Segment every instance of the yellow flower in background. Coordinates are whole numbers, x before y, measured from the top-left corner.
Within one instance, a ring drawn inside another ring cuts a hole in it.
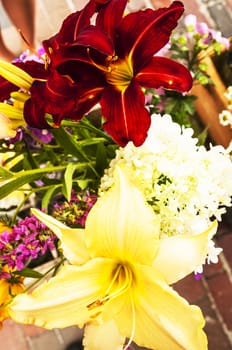
[[[24,289],[23,280],[23,278],[19,277],[12,277],[11,274],[12,271],[6,266],[5,265],[2,271],[1,270],[0,285],[0,329],[2,326],[2,322],[9,317],[8,308],[8,304],[12,298],[18,294],[22,293]],[[2,227],[0,227],[0,232],[2,232]]]
[[[3,102],[0,103],[0,122],[1,126],[0,135],[0,139],[11,138],[15,136],[18,128],[27,125],[24,119],[23,110],[25,101],[30,97],[27,92],[30,88],[33,82],[33,78],[27,73],[13,64],[0,60],[0,76],[5,78],[12,84],[16,85],[21,91],[11,93],[11,100],[12,104],[8,104]]]
[[[10,117],[11,111],[14,107],[3,103],[0,103],[2,106],[4,110],[3,111],[1,107],[0,119],[0,123],[1,127],[0,132],[0,139],[11,138],[15,136],[16,136],[17,128],[23,125],[22,121],[14,118]],[[7,108],[7,113],[5,113],[6,111]]]
[[[3,233],[5,231],[9,231],[13,230],[10,228],[4,223],[0,221],[0,237],[2,232]]]
[[[145,201],[144,197],[137,184],[133,182],[130,172],[125,167],[117,166],[115,170],[115,183],[94,205],[88,216],[85,229],[72,229],[36,209],[32,212],[57,235],[61,242],[63,251],[68,261],[52,279],[43,283],[30,294],[26,293],[16,296],[9,308],[10,317],[17,322],[35,324],[49,329],[67,327],[72,325],[85,326],[84,347],[89,350],[117,350],[124,349],[134,340],[138,345],[158,350],[207,350],[207,339],[203,330],[204,319],[200,309],[196,306],[192,306],[169,286],[193,271],[205,261],[208,242],[216,232],[217,224],[213,223],[209,229],[202,233],[190,236],[174,236],[160,239],[159,218]],[[130,339],[126,344],[125,338]]]

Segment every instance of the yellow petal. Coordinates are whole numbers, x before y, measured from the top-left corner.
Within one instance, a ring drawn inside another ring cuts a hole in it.
[[[0,61],[0,75],[7,80],[20,88],[24,88],[25,90],[29,90],[34,80],[30,75],[23,70],[16,66],[10,63],[4,61]]]
[[[61,242],[61,246],[63,250],[65,257],[73,264],[83,264],[89,259],[89,255],[85,243],[85,234],[83,229],[73,229],[68,227],[51,216],[44,213],[36,209],[31,209],[32,213],[48,227],[54,232]]]
[[[200,234],[191,235],[187,236],[175,236],[166,238],[161,240],[160,245],[160,249],[158,254],[154,261],[154,267],[160,271],[163,275],[168,283],[169,285],[176,282],[187,275],[194,271],[198,266],[203,264],[205,260],[207,253],[207,249],[208,241],[216,234],[217,228],[217,222],[215,221],[208,229]]]
[[[13,124],[9,118],[4,115],[0,113],[0,122],[1,126],[0,133],[0,139],[9,138],[14,137],[16,134],[16,130],[14,130],[14,128]]]
[[[151,349],[162,350],[207,350],[207,339],[203,329],[205,322],[200,309],[198,307],[189,305],[185,299],[180,297],[171,287],[169,287],[163,279],[161,274],[153,268],[144,265],[136,266],[136,284],[132,292],[134,305],[134,314],[135,322],[133,339],[137,345]],[[133,313],[132,308],[128,302],[119,314],[114,317],[121,333],[128,337],[132,334],[132,323]]]
[[[5,279],[1,279],[3,280],[0,280],[0,306],[6,302],[7,300],[8,302],[9,296],[9,284]]]
[[[98,301],[104,296],[111,279],[112,271],[116,264],[108,259],[93,259],[84,265],[77,267],[78,266],[65,265],[56,276],[45,282],[30,294],[21,294],[15,297],[8,310],[11,318],[17,322],[33,324],[49,329],[54,328],[61,328],[76,325],[82,328],[84,324],[92,320],[100,314],[102,306]]]
[[[94,324],[90,324],[85,327],[84,338],[83,340],[84,350],[122,350],[125,339],[125,337],[120,334],[117,326],[113,320],[110,320],[100,325]]]
[[[90,212],[87,218],[86,227],[86,244],[92,256],[96,256],[111,257],[123,261],[136,261],[149,264],[155,256],[157,249],[159,230],[159,217],[155,215],[151,207],[146,202],[143,194],[138,187],[132,180],[128,169],[117,166],[115,172],[115,183],[110,190],[99,199]]]

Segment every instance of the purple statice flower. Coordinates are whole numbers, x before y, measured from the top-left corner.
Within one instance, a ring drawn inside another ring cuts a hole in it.
[[[12,229],[3,231],[0,235],[0,266],[6,265],[10,268],[20,270],[24,268],[30,261],[39,257],[40,256],[45,254],[48,249],[52,250],[55,248],[55,244],[56,236],[42,223],[33,215],[19,221]]]
[[[48,144],[52,141],[53,137],[52,133],[46,129],[42,129],[41,131],[41,129],[33,128],[28,126],[28,127],[31,131],[32,135],[33,135],[43,143]]]
[[[74,191],[72,191],[71,198],[69,202],[66,201],[61,203],[55,203],[53,209],[52,214],[55,218],[69,226],[79,226],[84,227],[85,225],[86,219],[90,210],[95,203],[97,199],[96,193],[92,193],[89,191],[82,191],[77,193]]]
[[[20,56],[15,58],[13,61],[14,62],[22,62],[31,61],[31,60],[39,62],[44,63],[43,55],[45,54],[45,51],[43,47],[42,46],[38,48],[36,52],[33,53],[28,49],[23,52],[22,52]]]

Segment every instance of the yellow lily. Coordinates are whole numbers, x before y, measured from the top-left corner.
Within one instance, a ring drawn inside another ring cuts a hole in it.
[[[207,350],[207,338],[203,330],[204,320],[200,309],[196,306],[191,306],[168,285],[190,273],[206,259],[208,240],[216,233],[217,224],[215,223],[205,232],[192,236],[170,237],[159,239],[159,218],[145,201],[144,196],[126,168],[117,165],[115,172],[115,182],[111,189],[102,196],[93,207],[88,216],[85,229],[71,229],[53,218],[37,210],[32,210],[60,239],[64,254],[69,262],[62,267],[56,276],[43,283],[30,294],[26,293],[16,296],[9,308],[10,316],[18,322],[35,324],[49,329],[67,327],[72,325],[85,326],[84,346],[86,350],[117,350],[126,349],[133,340],[139,345],[158,350]]]

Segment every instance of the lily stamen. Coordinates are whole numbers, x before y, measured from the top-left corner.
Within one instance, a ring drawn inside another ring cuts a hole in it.
[[[135,314],[135,306],[134,304],[132,295],[130,294],[131,307],[132,313],[132,328],[130,338],[129,337],[128,341],[124,347],[123,345],[123,350],[127,350],[132,343],[135,335],[135,330],[136,326],[135,319],[136,319]]]
[[[107,73],[111,72],[111,67],[107,65],[108,66],[101,65],[93,61],[93,60],[90,55],[90,50],[91,49],[87,48],[87,53],[90,60],[91,64],[100,70]],[[111,61],[112,59],[110,55],[106,60],[106,61],[109,60]],[[110,56],[110,60],[109,58]]]
[[[32,47],[28,40],[27,40],[25,36],[21,30],[22,29],[18,29],[18,32],[22,39],[25,43],[29,50],[39,58],[42,60],[43,60],[43,58],[37,51],[34,47]]]
[[[118,267],[115,275],[117,275],[116,277],[114,276],[113,280],[107,290],[109,293],[109,290],[113,287],[114,283],[112,283],[113,281],[117,281],[119,283],[121,282],[117,280],[117,277],[121,278],[120,272],[121,270],[123,274],[124,273],[123,279],[123,283],[120,288],[117,288],[116,291],[113,292],[109,294],[107,293],[106,294],[101,300],[100,298],[101,303],[105,303],[103,302],[110,300],[108,299],[113,299],[118,297],[127,291],[131,287],[133,278],[131,270],[122,265],[118,265],[120,266]]]

